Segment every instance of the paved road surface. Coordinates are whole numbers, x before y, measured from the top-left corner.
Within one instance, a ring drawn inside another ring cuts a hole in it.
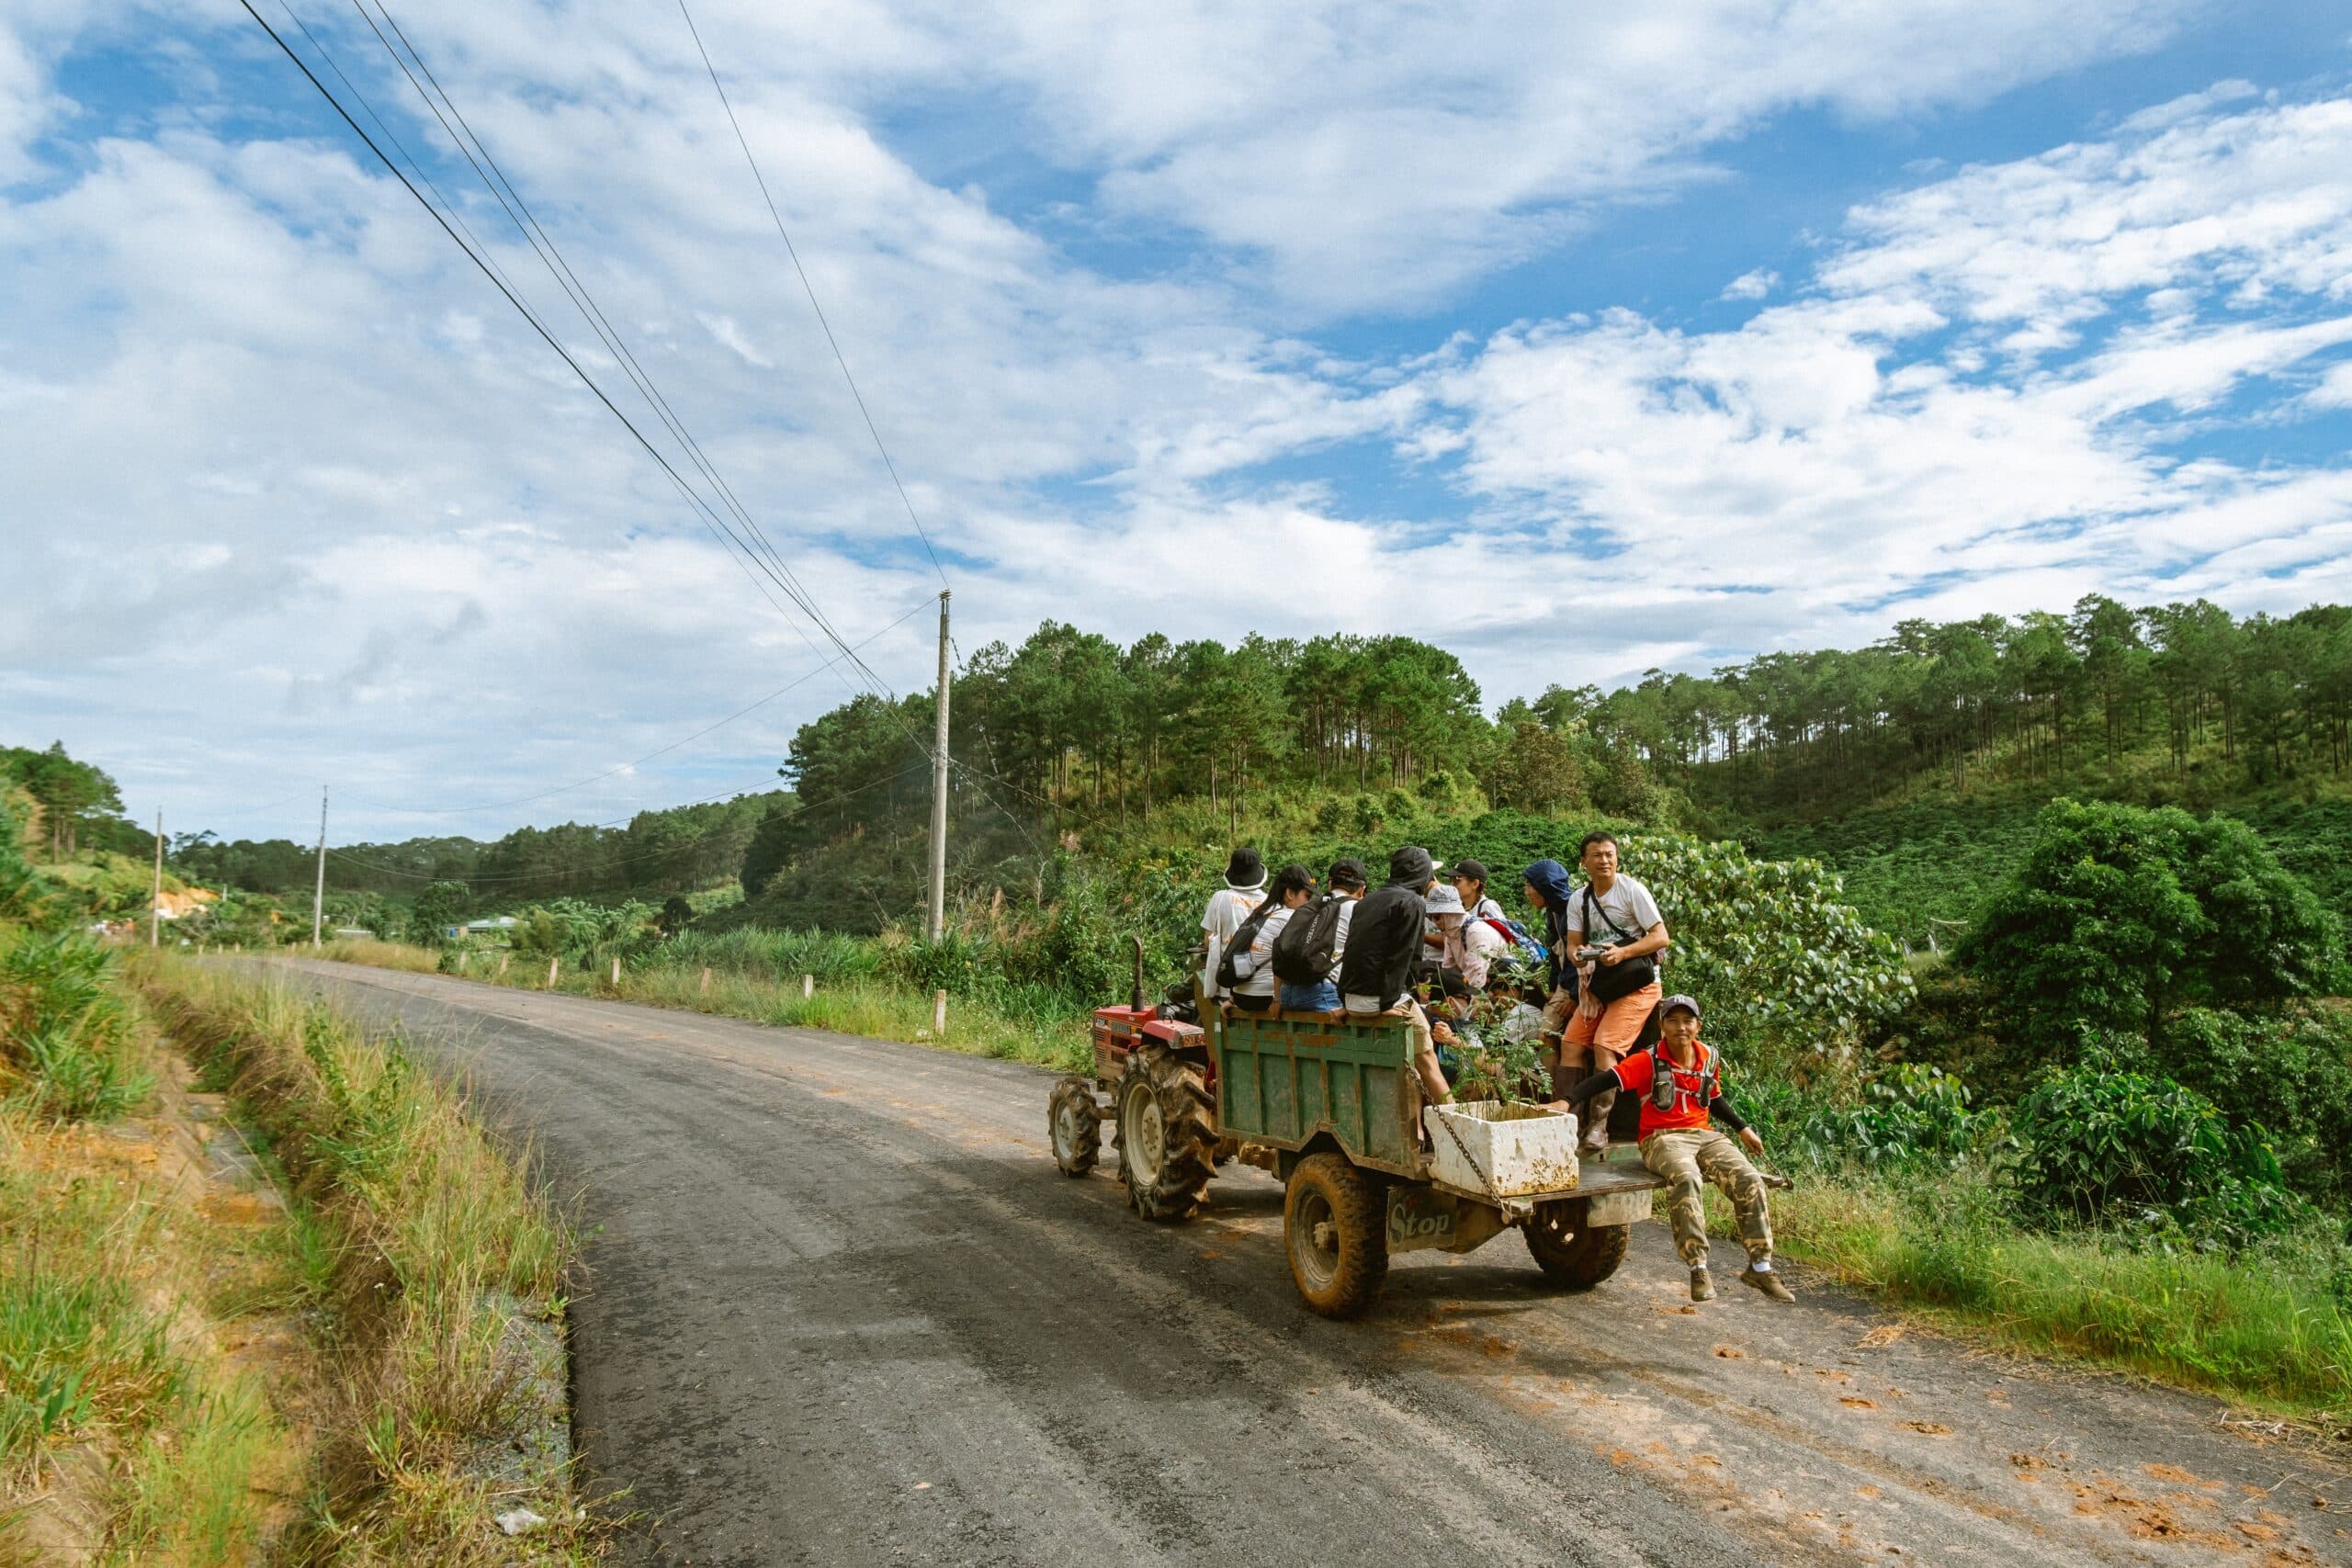
[[[1724,1282],[1724,1299],[1692,1311],[1661,1224],[1639,1225],[1625,1269],[1589,1296],[1550,1294],[1514,1236],[1464,1258],[1404,1257],[1370,1316],[1347,1325],[1316,1320],[1297,1305],[1279,1248],[1281,1189],[1255,1170],[1218,1180],[1210,1213],[1181,1228],[1137,1221],[1107,1171],[1080,1182],[1058,1175],[1045,1146],[1046,1071],[913,1047],[401,973],[300,964],[320,983],[470,1073],[498,1115],[529,1131],[595,1231],[574,1309],[578,1428],[594,1474],[650,1517],[629,1551],[657,1563],[1502,1564],[2352,1562],[2352,1484],[2292,1448],[2226,1427],[2218,1404],[1970,1352],[1818,1287],[1791,1309]]]

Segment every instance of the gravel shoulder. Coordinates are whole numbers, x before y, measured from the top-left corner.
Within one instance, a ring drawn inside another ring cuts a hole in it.
[[[1221,1177],[1201,1221],[1168,1228],[1135,1219],[1108,1171],[1074,1182],[1055,1170],[1044,1141],[1047,1070],[926,1049],[420,975],[275,960],[371,1017],[396,1021],[428,1060],[470,1077],[492,1114],[532,1141],[592,1234],[572,1312],[575,1429],[597,1489],[621,1488],[645,1521],[626,1550],[648,1563],[2352,1563],[2352,1475],[2301,1446],[2267,1438],[2218,1402],[1973,1350],[1792,1274],[1802,1302],[1781,1307],[1726,1283],[1723,1300],[1692,1309],[1662,1225],[1638,1225],[1624,1269],[1589,1295],[1550,1292],[1513,1236],[1468,1256],[1408,1255],[1365,1319],[1331,1325],[1298,1306],[1280,1253],[1280,1186],[1255,1170]]]

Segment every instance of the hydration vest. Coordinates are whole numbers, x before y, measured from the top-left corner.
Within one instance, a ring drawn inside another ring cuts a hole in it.
[[[1660,1112],[1670,1112],[1674,1106],[1677,1090],[1671,1059],[1662,1040],[1650,1047],[1653,1067],[1653,1084],[1649,1094],[1652,1106]],[[1696,1043],[1701,1081],[1700,1103],[1702,1109],[1711,1105],[1719,1095],[1719,1067],[1717,1055],[1702,1041]]]

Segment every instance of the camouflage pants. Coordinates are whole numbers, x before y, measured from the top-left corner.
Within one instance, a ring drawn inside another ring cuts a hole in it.
[[[1733,1140],[1711,1129],[1657,1131],[1640,1141],[1641,1160],[1649,1170],[1668,1180],[1671,1224],[1678,1251],[1687,1267],[1697,1268],[1705,1265],[1709,1250],[1701,1186],[1712,1182],[1733,1201],[1745,1248],[1751,1262],[1769,1258],[1773,1251],[1766,1189],[1758,1173]]]

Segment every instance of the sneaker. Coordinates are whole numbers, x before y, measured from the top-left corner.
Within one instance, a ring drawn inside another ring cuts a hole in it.
[[[1708,1269],[1702,1267],[1690,1270],[1690,1299],[1694,1302],[1705,1302],[1714,1299],[1715,1293]]]
[[[1739,1275],[1741,1282],[1757,1290],[1770,1299],[1784,1303],[1794,1303],[1795,1297],[1781,1281],[1777,1271],[1759,1271],[1751,1265]]]

